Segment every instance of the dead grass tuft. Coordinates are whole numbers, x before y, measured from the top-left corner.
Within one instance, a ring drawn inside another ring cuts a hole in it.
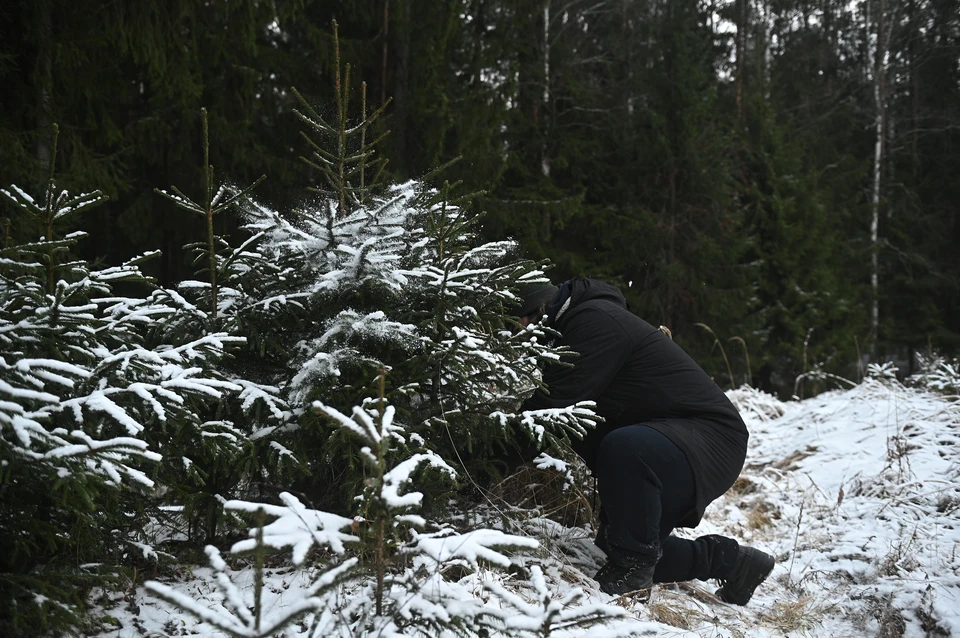
[[[695,581],[678,582],[676,585],[680,590],[685,590],[695,599],[710,605],[719,605],[723,603],[715,594],[709,591]]]
[[[755,493],[760,489],[758,487],[753,481],[746,477],[740,476],[730,488],[727,493],[733,496],[743,496]]]
[[[663,602],[652,602],[647,605],[653,620],[670,626],[685,630],[691,629],[694,625],[691,621],[694,620],[688,608],[676,606]]]
[[[638,590],[621,595],[615,598],[611,602],[614,604],[624,608],[629,609],[633,607],[637,604],[648,604],[652,593],[650,589],[646,589],[644,590]]]
[[[906,630],[906,622],[901,612],[889,604],[878,610],[878,619],[880,626],[878,638],[899,638],[903,636]]]
[[[773,525],[773,520],[780,520],[780,512],[776,505],[766,501],[759,501],[746,514],[747,524],[749,528],[756,530],[761,530]]]
[[[874,635],[880,638],[901,638],[906,630],[906,622],[901,611],[893,605],[892,596],[888,594],[883,596],[876,596],[868,595],[863,598],[866,605],[863,613],[858,619],[865,630],[869,629],[875,631]],[[876,626],[871,626],[870,619],[876,621]]]
[[[690,582],[659,585],[656,588],[656,595],[646,605],[653,620],[683,630],[691,630],[706,624],[712,623],[716,620],[713,611],[713,605],[721,603],[714,595]],[[709,614],[696,608],[696,600],[707,603],[705,608],[711,610]],[[694,594],[693,599],[686,593],[682,593],[682,589]]]
[[[812,455],[818,451],[818,447],[810,445],[805,449],[796,451],[784,458],[772,464],[771,467],[784,471],[793,471],[798,469],[798,462]]]
[[[952,635],[951,631],[941,625],[934,608],[933,599],[934,591],[932,586],[928,586],[922,596],[920,606],[915,612],[923,630],[928,638],[946,638]]]
[[[825,611],[821,606],[815,605],[810,597],[803,596],[795,601],[785,602],[779,601],[774,603],[770,611],[761,615],[761,621],[765,624],[772,627],[785,634],[797,632],[806,632],[820,625]]]
[[[566,476],[552,469],[540,470],[532,464],[526,464],[504,480],[497,486],[496,493],[506,502],[518,507],[538,510],[547,518],[568,527],[579,527],[589,523],[595,528],[597,524],[597,514],[594,510],[595,496],[592,489],[592,481],[584,480],[575,480],[572,485],[566,485]]]

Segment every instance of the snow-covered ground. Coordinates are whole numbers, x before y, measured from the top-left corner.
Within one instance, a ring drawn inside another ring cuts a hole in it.
[[[556,634],[578,636],[640,635],[657,636],[960,636],[960,515],[960,401],[874,377],[851,389],[823,394],[808,400],[784,403],[746,388],[729,393],[742,412],[752,435],[747,462],[740,480],[726,496],[711,505],[702,524],[689,536],[722,532],[773,554],[779,563],[746,608],[727,605],[712,597],[716,584],[699,582],[655,588],[649,603],[616,599],[599,592],[592,578],[603,557],[592,545],[590,529],[564,527],[542,518],[527,519],[522,527],[541,541],[541,549],[518,553],[513,559],[531,568],[539,565],[545,577],[542,586],[559,601],[579,587],[585,595],[577,604],[616,603],[629,614],[613,627],[582,628]],[[209,626],[172,609],[139,587],[135,594],[107,596],[100,601],[117,624],[101,636],[224,635]],[[264,593],[265,611],[270,614],[294,603],[311,582],[308,572],[284,566],[266,569]],[[482,580],[497,580],[507,591],[531,601],[537,597],[534,581],[492,569],[464,575],[460,583],[465,596],[489,596],[480,586]],[[209,579],[209,568],[181,569],[181,578],[167,584],[215,611],[222,603]],[[252,588],[253,570],[239,568],[230,576],[239,586]],[[304,636],[295,624],[287,634]],[[492,605],[504,598],[487,597]],[[344,598],[358,593],[344,590]]]

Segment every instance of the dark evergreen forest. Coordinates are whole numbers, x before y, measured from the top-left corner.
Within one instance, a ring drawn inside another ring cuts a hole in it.
[[[684,2],[660,0],[178,0],[6,0],[0,7],[0,182],[42,191],[54,156],[60,184],[76,193],[100,189],[111,199],[86,218],[89,235],[76,249],[87,259],[113,265],[146,250],[161,249],[164,257],[146,268],[164,285],[191,276],[195,268],[182,247],[204,236],[202,224],[153,191],[174,184],[191,194],[204,189],[201,107],[209,111],[210,161],[219,177],[244,186],[266,173],[256,195],[280,209],[307,198],[320,177],[298,158],[310,152],[295,114],[295,89],[319,108],[334,104],[331,20],[338,20],[342,60],[351,64],[351,105],[372,111],[391,99],[378,123],[390,181],[417,178],[459,156],[441,175],[477,197],[487,239],[516,238],[532,259],[550,258],[554,280],[586,275],[620,284],[635,311],[654,324],[664,324],[724,387],[750,383],[788,395],[825,388],[831,373],[855,379],[866,360],[894,359],[907,372],[916,353],[960,351],[960,121],[960,2],[956,0],[814,0]],[[44,231],[4,203],[4,242],[36,238]],[[216,233],[238,237],[242,232],[228,216],[220,216]],[[59,124],[59,149],[50,149],[52,124]]]

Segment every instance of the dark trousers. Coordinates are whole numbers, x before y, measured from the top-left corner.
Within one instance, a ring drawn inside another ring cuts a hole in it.
[[[602,509],[599,545],[603,548],[603,541],[619,550],[639,554],[648,554],[657,547],[663,551],[654,572],[654,581],[659,583],[725,577],[733,570],[739,545],[736,540],[716,535],[701,536],[695,540],[682,539],[671,535],[672,530],[695,508],[696,487],[691,467],[682,450],[657,430],[641,425],[620,427],[606,435],[601,443],[597,461],[597,477]]]

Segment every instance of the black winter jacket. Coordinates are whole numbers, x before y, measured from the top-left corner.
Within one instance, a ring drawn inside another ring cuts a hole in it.
[[[681,526],[692,527],[698,524],[707,505],[728,490],[737,478],[745,460],[748,432],[738,412],[723,392],[686,353],[661,331],[627,310],[624,297],[617,288],[596,279],[573,280],[569,305],[550,324],[561,333],[560,345],[567,346],[580,355],[570,359],[574,366],[551,366],[545,371],[544,380],[548,391],[537,390],[524,404],[524,410],[563,407],[585,400],[596,401],[598,414],[606,419],[581,441],[574,441],[574,448],[591,470],[595,470],[600,441],[611,430],[628,425],[642,424],[657,430],[674,442],[685,454],[693,470],[697,493],[695,509],[681,522]],[[551,308],[555,316],[560,308]]]

